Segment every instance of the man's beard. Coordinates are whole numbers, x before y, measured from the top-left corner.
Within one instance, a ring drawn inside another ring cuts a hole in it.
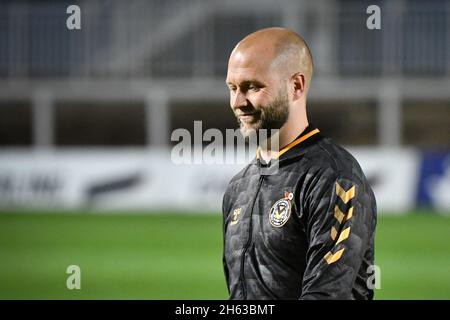
[[[288,119],[289,113],[289,103],[286,89],[282,89],[274,100],[270,104],[261,107],[257,109],[250,105],[251,110],[245,113],[252,113],[253,117],[252,121],[249,123],[242,123],[238,117],[238,122],[240,125],[240,129],[241,133],[246,140],[252,135],[258,135],[259,131],[262,129],[266,130],[266,137],[270,137],[273,130],[278,130],[285,124]]]

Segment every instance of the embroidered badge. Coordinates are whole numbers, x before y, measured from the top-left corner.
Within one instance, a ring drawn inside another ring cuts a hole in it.
[[[271,208],[269,212],[269,220],[273,227],[280,227],[284,225],[288,220],[290,216],[291,210],[292,204],[291,206],[291,201],[293,198],[293,193],[285,192],[285,197],[275,202]]]

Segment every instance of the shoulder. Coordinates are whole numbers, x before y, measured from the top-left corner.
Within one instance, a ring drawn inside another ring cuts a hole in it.
[[[325,173],[329,176],[334,176],[334,178],[342,178],[355,179],[362,183],[365,179],[365,177],[360,165],[353,155],[343,147],[337,144],[328,138],[323,138],[306,153],[307,164],[310,169]]]
[[[342,189],[346,191],[350,190],[354,187],[358,190],[358,194],[373,199],[374,195],[371,187],[359,163],[351,153],[328,138],[324,137],[308,149],[304,155],[303,159],[299,161],[296,169],[298,173],[298,178],[296,184],[296,189],[301,199],[316,201],[324,201],[328,198],[334,197],[337,191]]]
[[[299,197],[299,203],[303,203],[303,208],[310,208],[306,212],[319,208],[323,205],[329,206],[331,203],[335,204],[343,201],[343,204],[356,203],[368,213],[365,216],[371,219],[374,215],[376,211],[376,202],[374,193],[361,167],[356,159],[349,151],[335,143],[331,139],[323,138],[309,150],[305,155],[304,170],[304,174],[300,176],[297,186],[297,193]],[[330,216],[334,216],[334,211],[331,211]]]

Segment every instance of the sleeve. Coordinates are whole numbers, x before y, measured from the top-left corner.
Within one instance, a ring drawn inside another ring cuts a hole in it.
[[[365,252],[370,244],[370,237],[372,218],[371,199],[364,188],[364,184],[359,179],[352,177],[342,177],[337,174],[333,174],[318,179],[306,196],[304,203],[306,230],[308,240],[307,263],[303,278],[301,299],[351,299],[355,281],[364,259]]]
[[[224,195],[222,203],[222,212],[223,218],[222,222],[223,240],[222,262],[223,264],[224,274],[228,292],[230,295],[229,278],[229,271],[226,263],[225,256],[225,244],[226,224],[226,220],[228,212],[227,205],[228,207],[228,190],[226,191]]]

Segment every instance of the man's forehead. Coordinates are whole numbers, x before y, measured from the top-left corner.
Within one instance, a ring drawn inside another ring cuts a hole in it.
[[[245,67],[249,68],[250,67],[254,68],[258,67],[260,68],[268,66],[272,61],[274,56],[271,50],[266,49],[262,48],[255,47],[253,48],[249,48],[240,50],[238,49],[233,51],[230,57],[229,66],[240,67]]]
[[[228,70],[226,81],[226,83],[242,84],[249,83],[264,83],[268,81],[269,74],[265,72],[255,72],[255,70],[251,68],[233,68]]]
[[[246,78],[246,80],[252,78],[256,79],[265,78],[269,72],[270,66],[272,61],[266,57],[262,54],[259,55],[254,53],[250,54],[246,52],[237,52],[232,54],[228,65],[228,69],[227,80],[232,80],[229,78]]]

